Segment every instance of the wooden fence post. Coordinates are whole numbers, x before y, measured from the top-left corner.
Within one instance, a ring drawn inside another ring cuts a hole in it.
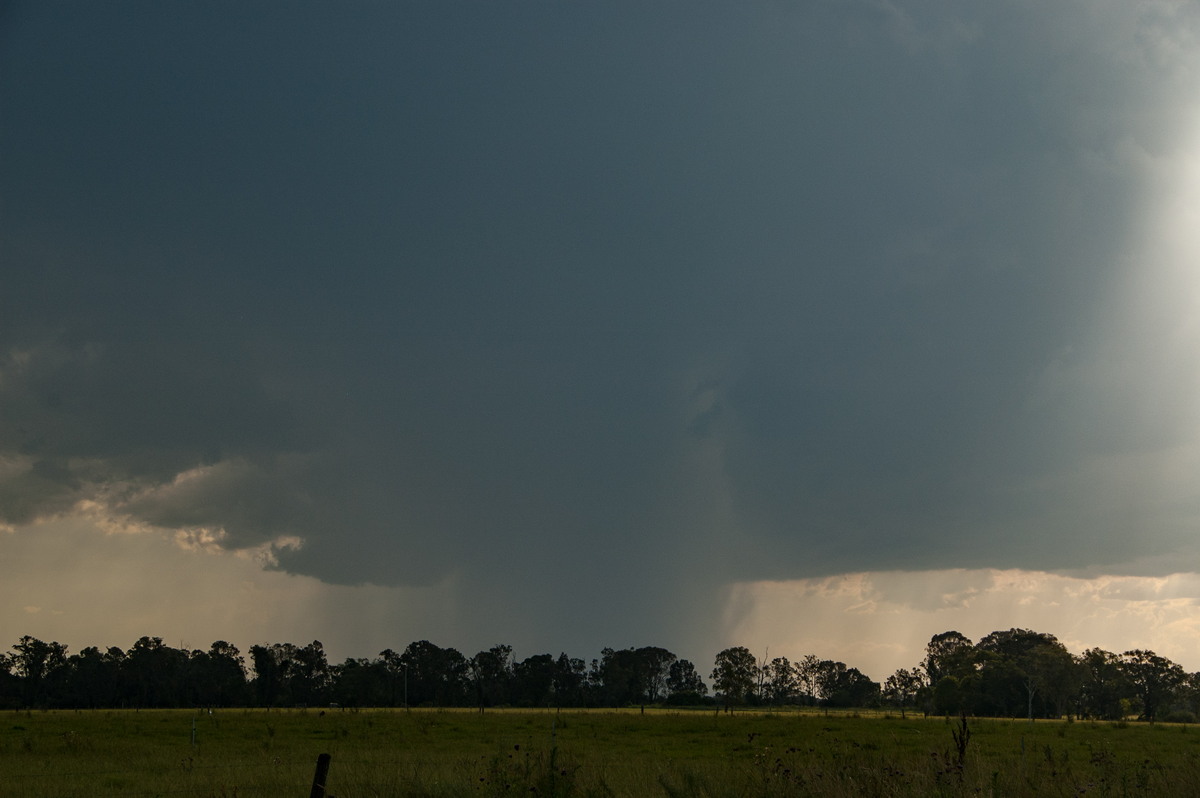
[[[327,753],[322,753],[318,757],[313,781],[310,794],[310,798],[326,798],[325,786],[330,765],[331,755]]]

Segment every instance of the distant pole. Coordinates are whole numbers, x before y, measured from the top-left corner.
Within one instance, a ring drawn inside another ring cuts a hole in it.
[[[322,753],[318,757],[313,781],[310,794],[310,798],[326,798],[326,793],[325,788],[330,765],[331,755],[327,753]]]
[[[408,666],[406,663],[404,666],[404,706],[407,713],[409,711],[408,698]]]

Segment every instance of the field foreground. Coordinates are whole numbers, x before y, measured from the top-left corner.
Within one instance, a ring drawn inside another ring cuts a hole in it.
[[[6,796],[308,796],[317,755],[331,753],[328,793],[339,798],[362,796],[556,795],[561,796],[1062,796],[1200,795],[1200,728],[1189,726],[969,719],[964,736],[960,720],[822,714],[798,712],[716,714],[710,711],[490,711],[483,715],[468,711],[228,710],[207,713],[187,710],[7,712],[0,716],[0,779]]]

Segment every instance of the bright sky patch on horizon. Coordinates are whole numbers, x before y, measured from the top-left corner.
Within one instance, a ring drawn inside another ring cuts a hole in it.
[[[501,642],[590,658],[604,646],[661,645],[703,663],[725,644],[835,657],[868,671],[915,664],[928,637],[953,626],[972,636],[1034,622],[1073,647],[1146,645],[1197,669],[1200,656],[1179,639],[1200,618],[1192,588],[1200,556],[1200,8],[1174,0],[959,3],[848,2],[586,6],[488,3],[294,6],[0,3],[0,527],[1,632],[128,646],[131,633],[255,642],[316,637],[351,657],[425,638],[471,652]],[[977,599],[938,609],[905,599],[929,583]],[[1112,594],[1113,587],[1168,593],[1135,600]],[[821,587],[859,584],[862,596]]]

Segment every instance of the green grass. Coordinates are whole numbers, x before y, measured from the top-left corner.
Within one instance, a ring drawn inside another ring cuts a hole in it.
[[[609,796],[1143,796],[1200,794],[1200,726],[969,720],[970,735],[961,764],[953,734],[958,720],[793,712],[717,714],[711,711],[490,711],[482,715],[470,711],[220,710],[212,714],[188,711],[6,712],[0,715],[0,782],[5,796],[308,796],[317,754],[332,754],[328,788],[333,796],[405,796],[514,795]]]

